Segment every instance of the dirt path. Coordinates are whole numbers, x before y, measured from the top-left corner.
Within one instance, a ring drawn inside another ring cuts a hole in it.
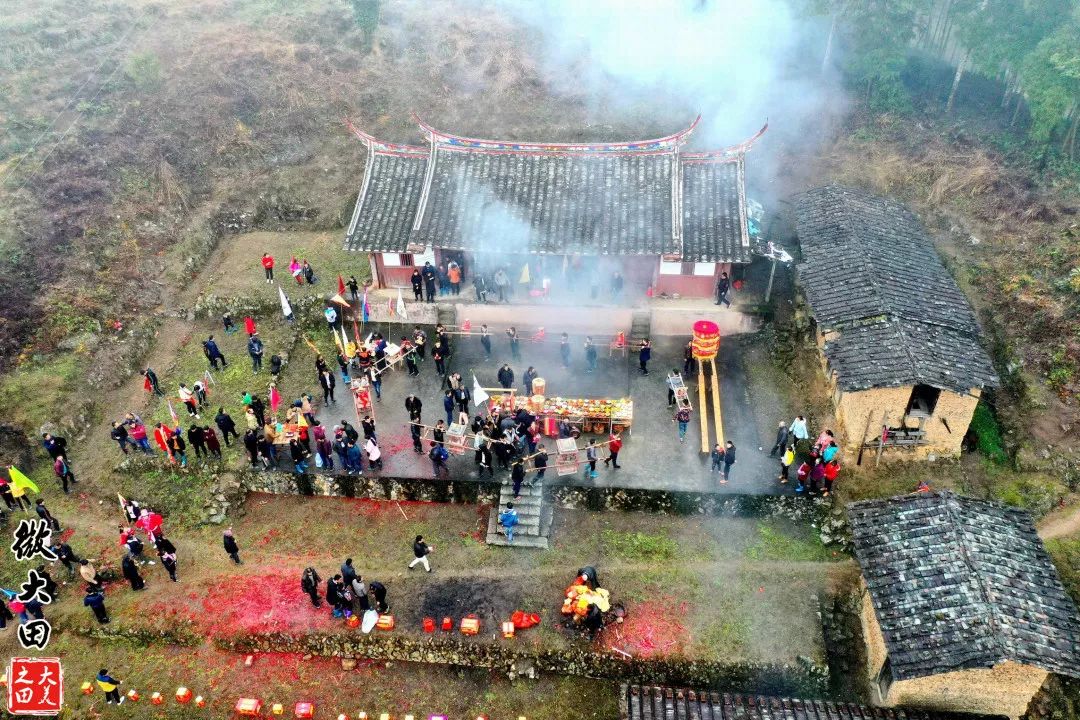
[[[1080,533],[1080,506],[1070,506],[1052,514],[1045,518],[1038,529],[1039,536],[1044,540],[1048,540]]]
[[[90,430],[79,454],[81,472],[93,478],[105,477],[111,472],[119,458],[119,451],[109,435],[112,421],[120,419],[127,411],[141,414],[147,409],[149,396],[144,387],[144,379],[141,374],[136,374],[111,393],[109,401],[104,403],[103,416],[98,425]],[[165,376],[176,362],[182,346],[189,341],[195,328],[194,324],[178,318],[167,318],[158,329],[155,341],[146,364],[155,369],[159,376]]]

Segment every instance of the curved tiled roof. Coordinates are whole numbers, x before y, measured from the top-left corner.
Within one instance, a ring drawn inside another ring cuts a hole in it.
[[[749,262],[750,248],[745,209],[743,155],[766,128],[744,143],[714,152],[682,155],[681,148],[699,120],[677,133],[652,140],[611,143],[538,143],[485,140],[444,133],[417,119],[430,145],[426,148],[385,143],[349,126],[367,144],[369,155],[364,181],[345,242],[348,250],[403,252],[417,245],[484,252],[575,253],[594,255],[654,255],[691,262]]]

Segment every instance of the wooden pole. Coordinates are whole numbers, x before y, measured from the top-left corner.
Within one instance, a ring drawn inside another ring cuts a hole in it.
[[[883,411],[881,426],[881,431],[879,435],[879,440],[875,463],[876,468],[879,464],[883,451],[887,417],[887,411]]]
[[[722,447],[725,441],[723,431],[720,393],[719,389],[718,370],[714,357],[711,362],[712,368],[711,383],[714,419],[717,441]]]
[[[698,360],[699,368],[698,382],[699,408],[699,416],[701,435],[701,450],[704,454],[710,452],[709,442],[708,411],[706,400],[705,377],[709,362],[705,357]]]
[[[764,302],[768,303],[770,299],[773,285],[777,261],[774,257],[771,262],[770,272],[766,291],[764,297]]]
[[[859,451],[856,465],[861,466],[862,461],[867,439],[867,435],[872,419],[873,413],[869,412],[867,416],[866,424],[861,438]]]

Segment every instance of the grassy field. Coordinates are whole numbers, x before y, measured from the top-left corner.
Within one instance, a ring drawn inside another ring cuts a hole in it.
[[[330,578],[345,557],[354,557],[358,573],[385,583],[400,632],[420,635],[422,617],[477,613],[489,629],[517,608],[543,615],[542,626],[513,641],[519,645],[555,648],[579,645],[583,641],[561,629],[559,608],[564,590],[577,568],[590,563],[600,568],[603,584],[641,620],[625,629],[622,645],[630,653],[683,655],[718,660],[793,661],[798,655],[823,659],[816,596],[855,570],[847,557],[825,549],[805,529],[787,523],[561,511],[553,549],[532,555],[479,543],[486,524],[487,508],[480,506],[316,498],[252,496],[245,516],[233,523],[245,565],[235,567],[221,549],[220,527],[183,527],[177,518],[166,516],[166,530],[179,549],[179,585],[172,584],[159,566],[145,566],[148,590],[134,594],[123,581],[108,589],[108,603],[115,627],[160,631],[181,630],[206,638],[227,638],[239,633],[328,631],[348,632],[343,623],[312,607],[299,588],[299,573],[309,565]],[[107,521],[76,533],[70,541],[77,552],[97,557],[100,565],[118,566],[120,549]],[[94,625],[73,583],[48,615],[65,627]],[[661,649],[647,647],[638,634],[653,633],[650,622],[661,616],[677,617],[681,629],[674,643]],[[422,534],[435,548],[432,574],[407,570],[413,534]],[[68,498],[53,510],[63,520],[75,513],[107,514],[111,508],[94,509],[86,499]],[[68,579],[60,568],[57,581]]]
[[[114,717],[166,720],[233,717],[232,711],[241,696],[262,699],[267,715],[273,702],[283,704],[288,718],[296,701],[314,702],[319,718],[335,718],[341,711],[354,718],[360,710],[375,718],[386,711],[396,718],[410,712],[420,719],[439,712],[455,718],[472,718],[482,714],[495,718],[530,718],[573,717],[588,720],[608,720],[616,714],[616,688],[610,683],[577,678],[544,677],[537,681],[511,682],[497,673],[406,663],[359,662],[354,670],[343,670],[338,660],[282,654],[259,654],[249,667],[243,655],[226,654],[208,647],[186,648],[134,647],[124,643],[93,642],[76,636],[60,636],[49,646],[64,658],[66,718]],[[100,667],[106,667],[113,676],[124,681],[120,691],[138,690],[140,701],[107,710],[101,690],[88,697],[79,693],[82,681],[91,681]],[[204,709],[177,704],[173,697],[178,686],[185,686],[208,701]],[[150,705],[150,694],[160,691],[167,701],[161,706]],[[10,632],[0,638],[1,648],[11,636]]]

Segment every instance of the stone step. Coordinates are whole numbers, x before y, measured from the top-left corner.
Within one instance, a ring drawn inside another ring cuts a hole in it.
[[[505,536],[501,534],[495,535],[489,535],[486,539],[487,544],[497,546],[506,547],[521,548],[540,549],[547,550],[549,546],[548,538],[531,536],[523,536],[515,532],[514,541],[512,545],[508,543]]]
[[[542,521],[540,516],[533,516],[528,518],[519,516],[519,522],[514,532],[519,532],[533,534],[546,534],[541,531]],[[498,518],[497,514],[493,513],[489,515],[488,530],[489,534],[498,530]]]

